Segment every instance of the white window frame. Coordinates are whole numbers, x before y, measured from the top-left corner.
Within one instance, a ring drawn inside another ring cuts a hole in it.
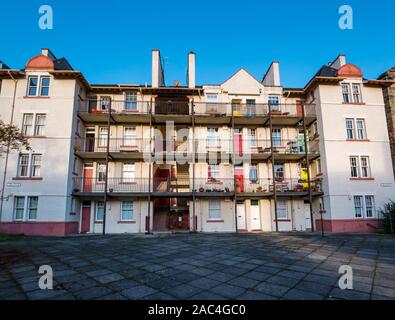
[[[356,127],[355,125],[357,139],[362,140],[363,140],[367,139],[366,126],[365,119],[359,118],[357,118],[356,121]],[[362,124],[362,126],[360,129],[359,124]]]
[[[22,128],[22,134],[25,136],[33,136],[34,130],[34,123],[35,125],[34,114],[32,113],[25,113],[24,115],[23,113]],[[31,121],[27,121],[28,118]]]
[[[357,156],[350,156],[349,158],[350,170],[350,174],[351,178],[359,178],[360,176],[360,170],[359,157]],[[353,170],[355,167],[355,177],[353,174]]]
[[[46,120],[46,114],[41,113],[37,113],[36,115],[35,113],[34,130],[34,136],[42,137],[45,136]],[[41,118],[41,123],[40,121]]]
[[[124,106],[125,110],[132,111],[136,111],[138,110],[137,105],[137,93],[132,91],[127,91],[129,92],[125,92],[125,104]]]
[[[128,162],[124,162],[122,166],[122,182],[125,183],[130,183],[135,182],[136,167],[135,163]]]
[[[123,145],[126,146],[135,146],[136,144],[136,135],[137,137],[136,131],[136,127],[124,127],[123,136]],[[127,131],[130,131],[128,134]]]
[[[107,145],[107,139],[109,139],[109,132],[108,127],[99,127],[99,134],[98,143],[98,147],[106,147]]]
[[[220,166],[217,164],[208,164],[208,176],[209,180],[212,179],[218,180],[220,177]]]
[[[278,200],[277,203],[277,219],[280,220],[287,220],[288,218],[288,205],[286,200]]]
[[[40,85],[39,92],[41,97],[48,97],[49,95],[50,86],[51,80],[49,76],[41,76],[40,79]],[[48,85],[44,85],[43,82],[44,79],[48,79]],[[43,92],[42,92],[45,87],[47,90],[47,94],[43,94]]]
[[[258,170],[258,166],[256,165],[250,165],[249,170],[249,177],[250,183],[257,183],[259,180]],[[251,174],[251,173],[253,169],[256,173],[256,179],[252,179]]]
[[[112,100],[111,96],[101,96],[100,99],[100,110],[103,111],[109,111],[111,107],[112,101]]]
[[[50,76],[46,75],[29,75],[27,81],[27,96],[30,97],[49,97],[50,92],[51,78]],[[30,80],[35,78],[37,81],[36,87],[31,85]],[[44,95],[42,93],[42,89],[44,88],[48,88],[48,94]],[[48,85],[43,86],[43,79],[49,79],[49,81]],[[30,94],[30,88],[35,87],[35,92],[34,94]]]
[[[121,201],[120,219],[120,221],[133,221],[134,219],[134,201],[130,200],[124,200],[126,201]],[[131,214],[130,218],[126,219],[124,217],[124,213],[126,212],[130,212]],[[132,204],[131,205],[130,209],[125,209],[124,205],[128,203]]]
[[[353,103],[362,103],[361,86],[361,84],[359,83],[352,83],[351,85],[352,95],[352,99]]]
[[[100,184],[101,183],[105,182],[106,176],[106,163],[102,162],[98,162],[97,165],[96,170],[96,174],[97,180]]]
[[[364,217],[364,197],[361,195],[354,195],[353,199],[354,207],[354,217],[357,219],[363,219]],[[360,216],[357,215],[357,209],[361,210],[360,211]],[[359,199],[359,205],[357,206],[356,200]]]
[[[341,85],[342,93],[343,103],[352,103],[352,101],[351,88],[350,83],[342,83]]]
[[[20,153],[18,159],[17,173],[17,177],[24,178],[40,178],[42,177],[41,173],[42,163],[42,154],[36,153]],[[40,175],[33,175],[33,167],[35,166],[39,166]],[[27,167],[27,175],[21,175],[21,171],[22,167]],[[27,165],[22,165],[22,158],[26,158],[26,156],[28,160]],[[40,160],[38,164],[34,164],[34,159],[34,158],[39,156]]]
[[[209,148],[211,147],[216,148],[220,146],[219,135],[219,129],[217,128],[208,128],[207,131],[207,144]]]
[[[276,95],[272,95],[268,96],[268,101],[269,111],[274,111],[276,112],[281,111],[280,104],[280,96]]]
[[[346,118],[346,129],[347,139],[350,140],[354,140],[356,136],[355,127],[355,120],[352,118]]]
[[[360,175],[361,173],[361,178],[371,178],[371,174],[370,161],[369,156],[360,156],[360,171],[361,169]],[[363,172],[366,171],[366,174]]]
[[[22,195],[20,196],[15,196],[14,198],[13,217],[13,221],[37,221],[39,204],[39,196],[29,195]],[[18,219],[17,220],[16,212],[18,208],[23,210],[22,218]],[[37,198],[37,205],[35,208],[31,208],[31,202],[32,198]],[[23,207],[18,207],[16,206],[17,200],[18,199],[23,199]],[[36,210],[35,217],[33,220],[30,216],[30,210],[32,209]]]
[[[367,219],[374,219],[376,216],[375,199],[376,198],[372,195],[365,195],[365,215]],[[371,209],[371,216],[368,216],[368,208]],[[370,204],[368,206],[368,202],[367,199],[370,198],[372,200]]]
[[[96,202],[95,203],[95,222],[103,222],[104,220],[104,202],[102,201],[98,201]],[[101,208],[102,208],[103,212],[103,218],[99,219],[98,218],[98,209]],[[102,205],[99,205],[100,204]]]
[[[222,220],[221,201],[219,200],[214,199],[210,199],[209,201],[208,199],[208,220]]]
[[[272,147],[281,147],[282,145],[282,130],[279,128],[273,128],[271,133],[272,135],[272,139],[273,143]]]
[[[248,147],[251,149],[257,148],[257,129],[255,128],[248,128],[247,131],[247,137]]]

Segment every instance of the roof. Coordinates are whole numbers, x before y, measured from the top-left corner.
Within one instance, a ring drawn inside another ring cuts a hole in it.
[[[0,60],[0,70],[10,69],[5,63]]]
[[[315,75],[314,77],[336,77],[337,75],[337,69],[334,68],[326,65],[325,65],[321,67]]]
[[[54,60],[54,64],[55,70],[67,70],[71,71],[74,70],[67,60],[66,58],[62,57],[62,58]]]

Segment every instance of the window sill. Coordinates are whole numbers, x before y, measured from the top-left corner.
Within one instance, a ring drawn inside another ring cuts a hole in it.
[[[22,98],[27,99],[50,99],[50,97],[48,96],[25,96]]]
[[[44,179],[41,177],[13,177],[12,180],[17,181],[41,181]]]
[[[46,136],[24,136],[24,138],[29,139],[45,139],[48,137]]]
[[[375,180],[375,178],[350,178],[350,181],[371,181]]]
[[[370,142],[370,140],[368,139],[347,139],[348,142]]]
[[[291,220],[289,219],[275,219],[272,221],[277,222],[291,222]]]
[[[121,224],[136,224],[136,221],[119,221],[116,223]]]
[[[224,220],[207,220],[207,223],[224,223]]]
[[[94,221],[94,224],[103,224],[103,221]]]
[[[350,102],[342,102],[343,105],[366,105],[366,103],[362,102],[358,103]]]

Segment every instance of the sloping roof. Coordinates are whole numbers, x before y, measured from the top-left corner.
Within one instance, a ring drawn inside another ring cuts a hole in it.
[[[326,65],[325,65],[321,67],[315,75],[314,77],[337,77],[337,69],[334,68]]]
[[[5,63],[0,60],[0,70],[10,69]]]
[[[62,57],[62,58],[54,60],[54,64],[55,70],[68,70],[72,71],[74,70],[67,60],[66,58]]]

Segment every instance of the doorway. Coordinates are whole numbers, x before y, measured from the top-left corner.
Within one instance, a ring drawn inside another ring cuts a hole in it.
[[[88,233],[90,232],[91,216],[91,201],[83,201],[82,206],[81,226],[81,233],[84,234]]]
[[[240,202],[238,203],[237,204],[237,221],[238,231],[245,231],[247,230],[246,225],[245,206],[244,202]]]
[[[250,214],[251,222],[251,230],[254,231],[260,231],[262,230],[261,223],[260,214],[259,201],[257,200],[251,200],[251,216]]]
[[[305,201],[304,206],[305,225],[305,230],[307,231],[311,230],[311,220],[310,209],[310,205],[308,201]]]

